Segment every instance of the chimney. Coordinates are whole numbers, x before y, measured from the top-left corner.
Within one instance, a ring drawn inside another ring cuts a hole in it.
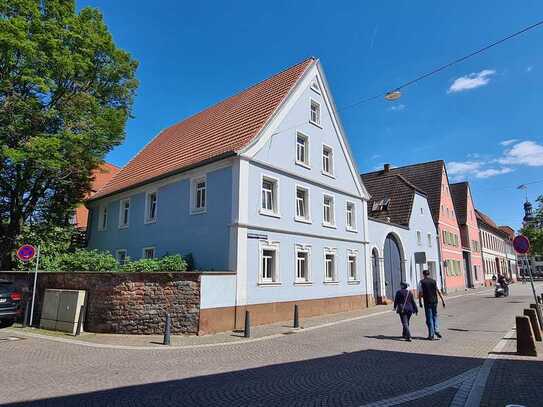
[[[390,164],[386,163],[388,164],[384,164],[384,168],[383,172],[386,173],[388,173],[390,170]]]

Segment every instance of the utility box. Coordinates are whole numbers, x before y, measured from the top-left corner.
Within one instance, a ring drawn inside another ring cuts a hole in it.
[[[81,313],[81,308],[85,303],[86,291],[82,290],[46,289],[45,292],[40,323],[40,328],[62,331],[75,335],[80,317],[84,317]]]

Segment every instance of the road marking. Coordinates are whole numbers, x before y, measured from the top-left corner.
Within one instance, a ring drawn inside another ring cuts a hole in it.
[[[449,379],[445,381],[413,392],[367,404],[360,406],[363,407],[385,407],[398,405],[432,395],[448,388],[457,386],[462,383],[475,377],[479,368],[473,368]]]

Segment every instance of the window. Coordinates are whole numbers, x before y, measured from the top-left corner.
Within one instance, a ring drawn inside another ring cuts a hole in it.
[[[351,202],[347,202],[346,205],[346,228],[349,230],[355,230],[356,228],[355,204]]]
[[[296,282],[310,282],[309,269],[309,250],[302,248],[296,248]]]
[[[259,283],[263,284],[276,283],[279,281],[278,264],[278,243],[272,242],[261,241],[260,246],[260,270]]]
[[[119,222],[119,228],[127,228],[129,224],[130,201],[130,200],[131,199],[124,199],[120,201]]]
[[[319,126],[320,126],[320,104],[314,100],[311,100],[311,101],[310,122]]]
[[[454,246],[457,247],[459,246],[459,242],[458,235],[456,234],[454,234]]]
[[[416,231],[417,241],[417,245],[420,246],[422,245],[422,235],[420,231]]]
[[[261,193],[262,197],[261,208],[261,213],[265,214],[269,214],[278,215],[278,180],[272,178],[266,177],[262,177],[262,188]]]
[[[432,245],[432,236],[429,232],[427,235],[428,247],[430,247],[431,249]]]
[[[310,88],[314,91],[320,94],[320,88],[316,79],[312,81]]]
[[[157,213],[157,192],[155,191],[153,192],[148,192],[146,195],[146,205],[145,214],[146,212],[145,221],[147,223],[151,223],[156,221]]]
[[[323,224],[326,226],[334,226],[335,222],[334,215],[334,199],[332,196],[324,195],[323,202]]]
[[[309,189],[298,186],[296,188],[296,213],[295,220],[302,221],[310,221],[309,206]]]
[[[325,282],[333,282],[337,281],[336,277],[335,256],[335,252],[330,250],[325,250],[325,255],[324,262]]]
[[[323,145],[322,158],[322,172],[327,175],[333,175],[333,151],[331,147]]]
[[[351,282],[357,280],[357,259],[356,255],[352,254],[348,255],[348,259],[347,263],[348,269],[348,278]]]
[[[308,137],[301,133],[297,133],[296,146],[296,163],[306,166],[309,166],[309,142]]]
[[[122,265],[126,263],[127,259],[127,250],[125,249],[120,249],[116,251],[116,259],[118,263]]]
[[[191,180],[191,214],[196,214],[205,213],[207,208],[207,176],[196,178]]]
[[[147,248],[143,248],[143,258],[146,259],[154,259],[155,257],[155,247],[145,247]]]
[[[98,230],[103,231],[107,230],[108,217],[108,213],[107,206],[102,206],[104,207],[100,207],[99,214],[99,219]]]

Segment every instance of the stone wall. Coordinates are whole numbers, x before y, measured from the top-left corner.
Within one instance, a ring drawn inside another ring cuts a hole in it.
[[[197,334],[199,326],[200,298],[200,274],[188,272],[174,273],[139,273],[101,272],[97,273],[77,272],[39,272],[38,277],[37,294],[34,320],[39,321],[40,314],[45,288],[87,290],[87,303],[84,330],[90,332],[128,334],[163,334],[165,315],[169,312],[172,319],[172,333],[183,334]],[[0,279],[13,280],[19,288],[29,296],[32,288],[34,274],[30,272],[0,272]]]

